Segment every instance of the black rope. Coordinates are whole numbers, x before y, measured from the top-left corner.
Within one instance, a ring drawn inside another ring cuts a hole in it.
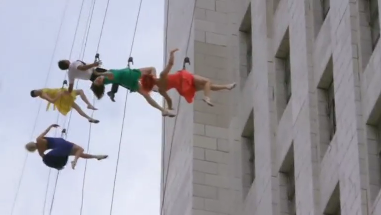
[[[122,122],[120,137],[118,149],[117,161],[115,170],[115,174],[114,178],[112,195],[110,211],[110,215],[112,215],[113,209],[114,198],[115,192],[116,181],[118,170],[119,161],[121,148],[121,144],[123,136],[124,124],[126,114],[126,110],[128,98],[128,90],[126,93],[125,100],[123,117]],[[134,31],[133,36],[131,47],[128,60],[128,67],[130,62],[134,44],[137,28],[139,21],[140,14],[143,0],[140,0],[140,2]]]
[[[176,126],[179,113],[176,114],[173,131],[170,146],[169,157],[166,170],[167,168],[165,179],[163,191],[163,194],[161,206],[161,215],[163,215],[163,213],[165,198],[167,183],[168,179],[169,169],[171,159],[173,142],[176,129],[177,126]],[[190,40],[192,30],[194,19],[196,4],[197,0],[195,0],[194,5],[193,11],[192,18],[189,31],[187,46],[186,51],[186,55],[188,55],[188,51]],[[179,110],[180,105],[181,101],[181,96],[179,96],[179,98],[177,106],[177,110]],[[184,60],[184,64],[183,67],[185,67],[185,64],[186,60]]]
[[[103,20],[102,24],[102,28],[101,29],[99,38],[97,48],[97,53],[98,53],[101,41],[103,34],[104,27],[108,12],[108,11],[110,0],[108,0],[107,3],[105,11]]]
[[[50,178],[51,172],[51,168],[49,168],[48,176],[47,178],[47,182],[45,194],[44,200],[43,211],[43,215],[45,215],[45,211],[47,200],[48,189],[50,184]],[[56,124],[58,124],[59,120],[60,113],[58,111],[56,119]],[[57,131],[58,131],[56,128],[54,136],[56,137],[57,135]]]
[[[168,50],[167,43],[168,45],[168,39],[169,13],[169,7],[170,3],[169,0],[165,2],[167,2],[166,15],[166,20],[165,35],[165,39],[164,50],[165,56],[167,56]],[[162,161],[162,166],[164,167],[165,163],[165,156],[166,146],[165,142],[166,138],[166,122],[165,124],[166,120],[164,119],[162,120],[163,134],[162,132],[163,138],[162,136],[163,141]],[[162,177],[162,182],[161,186],[164,186],[160,188],[164,189],[163,190],[163,196],[161,197],[162,201],[161,206],[161,215],[164,202],[164,195],[165,185],[164,187],[165,181],[165,175],[163,172]],[[167,62],[166,61],[166,57],[164,57],[164,66]],[[165,100],[163,103],[165,104]],[[165,172],[164,168],[163,168],[163,169]]]
[[[57,173],[55,183],[54,190],[52,198],[52,201],[49,213],[49,215],[53,214],[52,213],[53,207],[54,206],[55,194],[58,181],[60,171],[57,171]]]
[[[69,58],[70,59],[72,55],[74,48],[73,48],[75,43],[79,25],[81,16],[82,16],[83,8],[84,4],[84,0],[82,0],[82,2],[80,12],[78,16],[77,23],[74,36],[70,53]],[[59,170],[58,173],[57,173],[54,187],[50,210],[49,214],[51,215],[54,207],[54,203],[56,191],[57,186],[59,177]],[[71,116],[72,116],[72,112],[70,112],[69,119],[69,125],[67,126],[67,130],[63,127],[64,130],[62,132],[62,137],[67,134],[69,128]],[[66,116],[63,125],[65,126],[67,118]],[[64,84],[67,74],[68,73],[65,73]],[[94,10],[94,7],[91,9]],[[95,0],[92,1],[95,2]],[[92,12],[91,15],[92,17]],[[87,37],[86,40],[87,42]],[[78,86],[78,81],[77,84]],[[86,30],[85,33],[86,34]],[[87,35],[88,38],[88,34]],[[87,32],[88,33],[88,30]],[[82,42],[83,44],[83,41]]]
[[[49,79],[52,65],[56,51],[58,46],[58,42],[61,34],[62,28],[65,18],[68,6],[69,0],[67,0],[61,18],[61,20],[57,36],[56,37],[55,43],[52,56],[50,60],[49,66],[44,85],[44,89],[47,85],[47,83]],[[25,170],[26,162],[29,154],[27,151],[23,162],[22,172],[18,183],[18,185],[16,190],[16,194],[13,202],[11,211],[11,215],[13,215],[18,196],[20,189]],[[39,103],[38,110],[35,118],[33,127],[30,139],[32,139],[34,133],[37,126],[37,122],[39,117],[42,103],[42,99]]]
[[[87,43],[91,26],[96,0],[92,0],[92,3],[91,8],[87,22],[87,26],[86,29],[85,34],[82,40],[82,46],[80,54],[81,58],[81,60],[83,60],[85,52],[87,48]],[[70,112],[69,117],[68,123],[66,127],[69,128],[71,123],[72,113],[73,112]],[[75,88],[76,90],[78,87],[79,81],[78,79]],[[66,123],[66,117],[65,119],[64,126]],[[68,128],[67,132],[68,134],[68,130],[69,130]]]
[[[86,179],[87,167],[87,160],[85,160],[85,166],[83,176],[82,186],[81,195],[81,200],[80,215],[82,215],[84,202],[84,196]],[[104,15],[101,29],[96,52],[97,54],[99,51],[99,49],[102,38],[105,22],[105,21],[107,17],[110,0],[108,0],[107,3]],[[90,148],[91,138],[92,124],[90,123],[88,135],[87,150],[88,152]],[[96,100],[94,96],[92,104],[93,106]],[[94,115],[94,111],[93,109],[91,116],[92,119]],[[95,0],[94,1],[94,7],[95,5]],[[90,25],[91,27],[91,22]],[[83,55],[82,58],[83,60]]]

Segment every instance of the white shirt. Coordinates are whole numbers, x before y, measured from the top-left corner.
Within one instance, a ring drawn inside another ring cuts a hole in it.
[[[89,69],[85,71],[78,70],[78,66],[84,65],[82,62],[78,61],[74,61],[69,65],[68,74],[69,84],[73,84],[76,78],[77,79],[86,80],[90,80],[90,78],[93,72],[93,69]]]

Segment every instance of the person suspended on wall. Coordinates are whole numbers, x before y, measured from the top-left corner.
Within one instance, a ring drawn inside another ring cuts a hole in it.
[[[58,61],[58,62],[58,67],[62,70],[68,70],[68,75],[69,85],[68,92],[72,92],[74,85],[75,79],[88,80],[92,82],[99,76],[94,73],[94,71],[98,71],[96,72],[101,73],[108,71],[102,68],[98,68],[98,66],[102,64],[101,60],[90,64],[86,64],[86,63],[80,60],[77,60],[73,62],[71,62],[68,60],[62,60]],[[114,103],[115,101],[115,94],[117,93],[119,85],[117,84],[113,84],[110,91],[107,94]]]
[[[163,116],[175,117],[175,115],[162,107],[151,97],[149,93],[144,91],[141,86],[140,81],[142,74],[156,75],[156,69],[153,67],[146,67],[148,68],[132,69],[128,68],[120,69],[112,69],[102,73],[94,72],[97,75],[99,75],[93,83],[91,89],[96,97],[100,99],[104,96],[105,85],[110,84],[117,84],[122,86],[130,90],[130,92],[137,92],[142,95],[151,106],[161,111]]]
[[[84,149],[77,145],[62,138],[50,137],[45,137],[52,128],[56,128],[60,126],[56,124],[52,124],[43,132],[37,137],[36,142],[30,142],[25,145],[26,150],[30,152],[34,152],[37,150],[39,155],[42,157],[43,163],[47,166],[58,170],[62,170],[66,165],[68,161],[69,156],[74,156],[74,160],[71,163],[72,169],[75,169],[77,162],[79,158],[88,159],[93,159],[102,160],[107,158],[107,155],[93,155],[84,153]],[[51,150],[51,151],[45,154],[46,150]]]
[[[72,108],[76,110],[81,116],[87,119],[91,123],[99,123],[99,120],[94,119],[87,115],[75,102],[77,96],[79,95],[83,101],[87,104],[87,108],[91,110],[97,110],[88,100],[83,91],[84,90],[75,90],[68,94],[67,89],[63,88],[43,88],[45,89],[31,90],[30,95],[34,98],[39,97],[47,101],[48,101],[47,110],[49,110],[50,104],[54,105],[53,109],[57,109],[62,115],[66,116],[68,112],[70,112]]]
[[[174,64],[174,55],[179,49],[175,49],[170,51],[170,55],[168,63],[165,68],[160,74],[159,79],[155,76],[149,74],[143,75],[141,81],[144,91],[149,92],[153,89],[154,85],[158,87],[158,91],[165,99],[167,103],[170,110],[172,110],[172,101],[167,92],[169,90],[175,88],[180,95],[185,98],[188,103],[192,103],[194,101],[195,93],[202,90],[204,91],[204,96],[203,101],[207,103],[209,106],[213,106],[213,104],[210,100],[210,91],[231,90],[237,85],[235,83],[220,85],[212,83],[209,79],[198,75],[193,74],[188,71],[184,69],[180,70],[173,74],[169,74]]]

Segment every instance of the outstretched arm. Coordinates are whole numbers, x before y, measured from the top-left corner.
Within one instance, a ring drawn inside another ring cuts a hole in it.
[[[163,96],[166,101],[168,105],[168,109],[171,110],[173,110],[172,103],[172,101],[170,97],[167,93],[166,91],[159,90],[159,93]]]
[[[161,71],[160,77],[166,77],[168,75],[174,64],[174,53],[178,51],[178,49],[175,49],[171,51],[170,54],[169,60],[168,63],[162,72]]]
[[[69,83],[68,93],[71,93],[73,91],[74,83]]]
[[[51,103],[55,103],[62,95],[62,93],[59,93],[56,98],[51,98],[47,93],[43,92],[42,91],[41,98],[42,98],[46,100]]]
[[[59,125],[55,124],[50,125],[44,132],[43,132],[38,136],[37,141],[38,141],[44,138],[46,134],[50,131],[50,129],[54,127],[55,128],[59,127]]]
[[[84,65],[80,65],[76,68],[81,71],[85,71],[92,68],[96,67],[101,63],[99,62],[93,62],[95,63]]]
[[[114,78],[114,75],[110,72],[109,71],[105,72],[100,72],[94,71],[94,74],[98,76],[104,76],[111,80]]]

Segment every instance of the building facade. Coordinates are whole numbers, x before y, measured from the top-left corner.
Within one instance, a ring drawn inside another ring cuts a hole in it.
[[[176,56],[176,67],[181,70],[184,57],[189,57],[191,62],[187,69],[199,75],[207,77],[217,83],[237,82],[237,88],[228,92],[213,92],[214,107],[207,106],[202,100],[202,91],[197,95],[194,104],[187,104],[175,91],[170,94],[178,114],[177,118],[165,118],[163,124],[163,146],[161,208],[161,215],[313,215],[381,215],[381,158],[381,129],[380,125],[381,105],[381,56],[379,11],[381,7],[381,0],[166,0],[165,53],[167,57],[170,49],[179,47],[180,51]]]

